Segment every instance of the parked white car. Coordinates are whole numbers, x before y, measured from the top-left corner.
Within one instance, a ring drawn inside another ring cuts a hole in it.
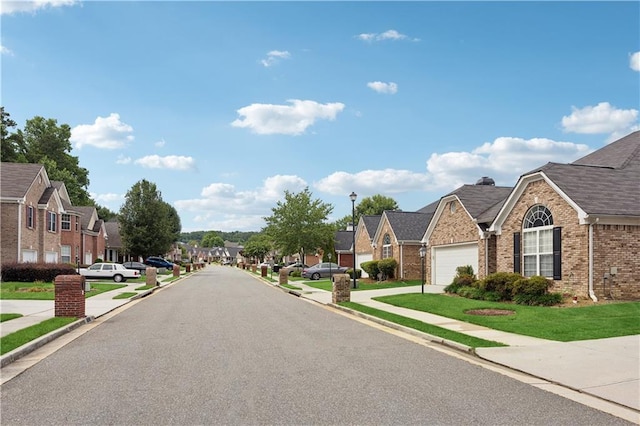
[[[140,277],[140,273],[138,270],[128,269],[121,264],[115,263],[96,263],[87,268],[82,268],[79,270],[80,274],[86,278],[103,279],[113,279],[114,282],[123,282],[128,279],[132,279]]]

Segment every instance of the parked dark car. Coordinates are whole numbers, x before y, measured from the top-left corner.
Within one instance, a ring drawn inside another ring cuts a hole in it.
[[[149,266],[160,268],[172,269],[174,265],[174,264],[160,257],[158,257],[152,256],[147,258],[144,263]]]
[[[123,265],[126,268],[140,271],[140,274],[145,274],[146,272],[146,268],[150,266],[144,264],[144,263],[139,262],[131,261],[129,262],[124,262]]]
[[[303,269],[301,274],[303,278],[307,278],[312,280],[316,280],[327,277],[334,274],[344,274],[349,268],[345,267],[341,267],[335,263],[323,262]]]

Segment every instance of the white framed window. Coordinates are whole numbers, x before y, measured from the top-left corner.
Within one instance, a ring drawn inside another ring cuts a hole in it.
[[[526,214],[523,225],[523,244],[524,276],[529,277],[536,275],[552,278],[554,274],[553,224],[553,217],[550,211],[545,207],[540,204],[531,208]]]
[[[392,257],[393,253],[392,249],[391,240],[389,234],[385,234],[383,238],[382,257],[383,259]]]
[[[72,230],[71,229],[71,216],[68,214],[62,214],[61,217],[61,230],[68,231]]]
[[[61,248],[61,261],[64,263],[70,263],[72,262],[71,255],[71,246],[67,245],[62,245]]]
[[[57,214],[54,212],[48,211],[47,214],[47,230],[51,232],[56,232],[57,228]]]
[[[27,228],[31,228],[31,229],[35,227],[35,210],[33,206],[27,206],[26,209],[26,224]]]
[[[37,262],[38,258],[38,252],[35,250],[22,250],[22,261],[25,262]]]
[[[45,262],[48,263],[57,263],[58,259],[58,253],[53,251],[46,251],[45,254]]]

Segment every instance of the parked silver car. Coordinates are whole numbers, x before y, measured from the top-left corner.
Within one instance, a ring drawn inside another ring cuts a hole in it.
[[[303,278],[307,278],[313,280],[317,280],[321,278],[325,278],[333,275],[334,274],[344,274],[350,268],[346,267],[342,267],[334,263],[326,262],[321,263],[317,264],[310,267],[304,268],[301,274]]]
[[[308,265],[299,263],[294,263],[282,268],[284,270],[286,270],[288,275],[290,275],[294,272],[296,271],[300,271],[301,272],[304,268],[308,268]]]

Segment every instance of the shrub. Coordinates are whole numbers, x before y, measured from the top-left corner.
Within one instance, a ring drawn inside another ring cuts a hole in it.
[[[498,302],[502,300],[501,296],[499,293],[492,291],[485,291],[483,295],[483,300],[495,302]]]
[[[301,271],[298,270],[296,271],[291,272],[290,276],[293,277],[301,277]]]
[[[495,292],[501,295],[501,300],[512,300],[512,290],[516,281],[523,278],[520,274],[516,273],[502,272],[487,275],[483,280],[477,281],[475,285],[484,291]]]
[[[356,269],[356,279],[360,279],[362,275],[362,270],[360,269]],[[348,270],[347,268],[346,274],[349,274],[350,278],[353,279],[353,268],[349,268]]]
[[[361,263],[361,267],[369,276],[370,277],[374,279],[377,279],[380,272],[380,270],[378,266],[378,261],[376,260],[371,260],[373,261],[369,261]]]
[[[445,287],[444,291],[448,293],[457,293],[458,289],[462,287],[472,287],[475,282],[475,277],[471,275],[462,275],[454,277],[452,283]]]
[[[457,292],[457,294],[463,297],[471,299],[482,300],[484,297],[485,292],[481,289],[476,287],[466,286],[462,287],[460,287]]]
[[[561,293],[532,294],[526,294],[522,293],[514,296],[513,299],[516,304],[524,305],[537,306],[550,306],[562,303],[563,298]]]
[[[532,295],[534,296],[543,295],[547,293],[552,284],[552,282],[546,278],[541,276],[534,276],[529,278],[522,278],[517,280],[513,283],[512,292],[512,296],[514,297],[521,294],[524,295]]]
[[[472,266],[470,265],[463,265],[465,266],[460,266],[456,268],[456,277],[466,276],[470,276],[474,278],[475,280],[475,274]]]
[[[104,263],[103,259],[99,258],[97,258],[94,263]]]
[[[2,265],[1,278],[2,282],[14,281],[21,282],[34,282],[38,281],[45,282],[54,282],[56,275],[78,275],[73,265],[65,263],[41,263],[7,263]]]
[[[386,258],[378,261],[378,266],[383,276],[389,279],[395,279],[395,273],[397,266],[397,261],[393,258]]]

